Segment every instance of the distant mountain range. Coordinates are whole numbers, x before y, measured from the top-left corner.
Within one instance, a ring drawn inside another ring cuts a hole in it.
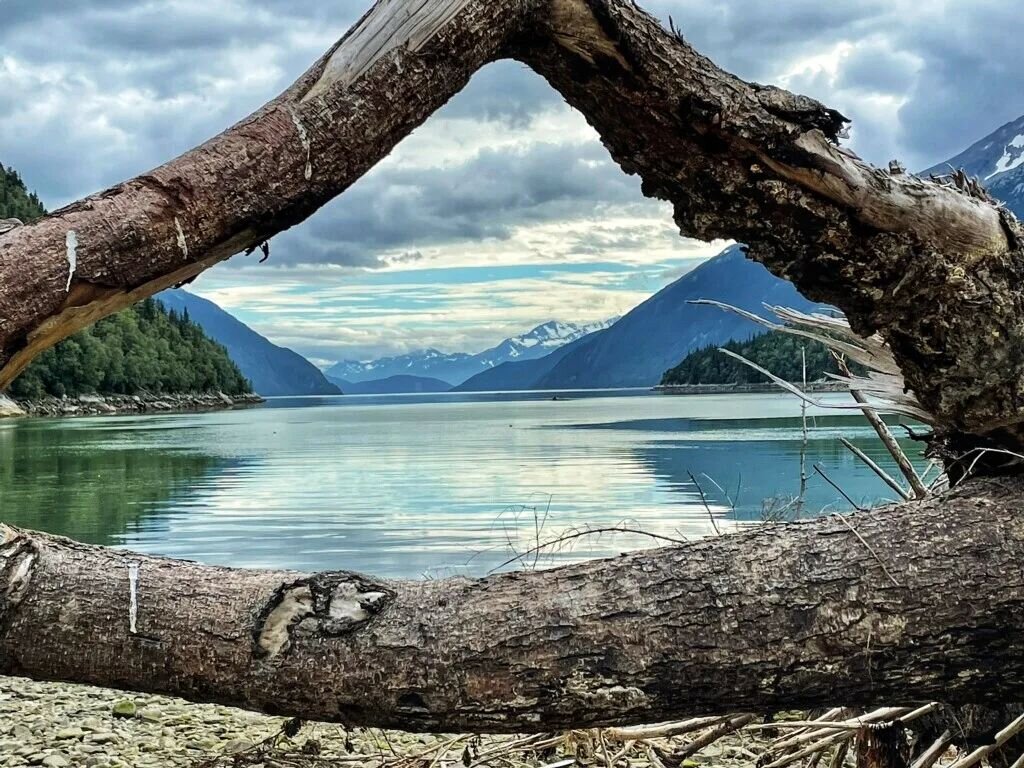
[[[605,333],[607,329],[601,329],[568,343],[543,357],[530,360],[510,361],[479,373],[451,390],[457,392],[488,391],[518,391],[539,388],[539,381],[561,360],[576,349],[587,344],[599,335]]]
[[[608,328],[592,334],[544,358],[526,363],[509,363],[467,381],[457,389],[464,391],[491,389],[551,389],[640,387],[657,385],[665,371],[679,363],[689,352],[706,346],[749,337],[764,330],[752,322],[714,307],[693,305],[686,302],[702,298],[720,300],[764,316],[764,302],[807,311],[819,306],[802,297],[789,282],[773,276],[762,266],[745,258],[741,246],[735,245],[694,269],[641,304]]]
[[[436,378],[401,375],[383,379],[360,382],[354,382],[328,377],[330,381],[340,387],[345,394],[356,395],[389,394],[408,393],[431,393],[446,392],[451,390],[451,384]]]
[[[459,384],[471,377],[509,361],[531,360],[542,357],[568,343],[614,323],[617,317],[603,322],[584,325],[551,321],[538,326],[525,334],[504,340],[497,345],[480,353],[445,353],[432,348],[399,356],[381,358],[370,361],[342,361],[327,369],[326,374],[331,380],[358,383],[407,376],[440,380],[452,386]]]
[[[155,296],[166,308],[181,312],[187,310],[190,318],[202,327],[206,334],[227,348],[230,357],[252,383],[255,391],[263,396],[341,394],[341,390],[326,379],[319,369],[296,352],[276,345],[241,322],[212,302],[181,289],[170,289]]]
[[[952,168],[965,170],[969,175],[978,177],[993,196],[1002,201],[1020,218],[1024,218],[1024,115],[1004,125],[946,162],[937,165],[924,171],[922,175],[934,174],[941,175],[948,174]]]

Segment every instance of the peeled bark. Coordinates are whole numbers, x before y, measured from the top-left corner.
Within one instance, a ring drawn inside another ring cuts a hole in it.
[[[317,719],[415,730],[505,732],[661,721],[690,714],[924,702],[999,704],[1024,699],[1024,521],[1020,513],[1021,484],[977,484],[945,497],[876,512],[753,529],[749,532],[539,572],[502,574],[478,580],[390,581],[341,571],[315,574],[225,569],[88,546],[42,534],[8,531],[0,560],[0,673],[116,686]]]

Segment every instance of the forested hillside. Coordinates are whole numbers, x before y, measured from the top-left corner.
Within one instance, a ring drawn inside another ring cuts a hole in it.
[[[168,312],[157,300],[148,299],[131,308],[104,319],[41,354],[11,385],[9,394],[17,398],[90,394],[136,394],[142,392],[161,394],[216,391],[236,395],[250,392],[252,387],[229,357],[224,347],[211,340],[185,313]],[[45,215],[44,208],[36,195],[28,191],[17,173],[0,165],[0,219],[15,218],[27,222]]]
[[[38,197],[33,193],[28,192],[18,173],[0,163],[0,219],[11,218],[17,218],[25,222],[30,221],[41,216],[45,211]]]
[[[770,332],[744,340],[736,340],[720,345],[709,345],[690,354],[677,366],[665,372],[662,385],[750,383],[768,382],[768,378],[737,360],[721,352],[719,348],[728,349],[765,368],[784,380],[798,382],[803,380],[803,364],[801,349],[806,351],[807,381],[815,381],[825,378],[825,373],[839,373],[834,359],[825,346],[818,342],[779,332]]]
[[[229,395],[238,395],[252,391],[249,383],[228,356],[225,349],[205,336],[201,328],[190,320],[187,315],[166,311],[155,299],[149,298],[129,309],[107,318],[41,354],[13,384],[10,393],[15,397],[34,398],[49,394],[56,396],[92,393],[135,394],[141,392],[174,393],[219,391]]]

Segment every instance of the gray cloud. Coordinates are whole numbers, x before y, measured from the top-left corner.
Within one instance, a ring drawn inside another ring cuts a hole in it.
[[[486,238],[507,239],[516,226],[573,219],[592,214],[602,206],[643,205],[638,181],[622,173],[598,143],[581,144],[536,143],[523,150],[483,150],[464,163],[439,169],[411,169],[388,164],[374,171],[345,194],[322,209],[302,227],[281,236],[278,263],[336,263],[369,267],[382,265],[377,253],[399,249],[417,249],[440,243],[481,240]]]
[[[364,10],[362,1],[331,4],[309,0],[180,0],[158,3],[123,0],[5,0],[0,31],[0,160],[16,167],[52,206],[146,170],[224,128],[280,91]],[[665,21],[670,14],[689,40],[724,66],[751,80],[775,81],[789,73],[788,84],[828,102],[854,118],[854,147],[874,163],[900,156],[917,168],[945,158],[1024,110],[1024,54],[1019,43],[1024,23],[1014,0],[930,4],[903,0],[863,0],[833,3],[810,0],[648,0],[644,4]],[[634,185],[606,163],[593,170],[556,156],[540,136],[534,145],[489,153],[443,170],[392,170],[364,180],[329,210],[336,223],[317,216],[305,245],[320,259],[336,256],[348,263],[375,264],[375,256],[359,248],[415,246],[445,238],[502,237],[516,224],[638,199]],[[529,125],[536,116],[560,107],[561,98],[516,62],[503,62],[478,73],[466,91],[443,111],[444,118],[479,121],[482,134]],[[833,70],[791,68],[846,44]],[[574,158],[603,158],[595,145],[571,149]],[[324,242],[340,236],[332,251]]]

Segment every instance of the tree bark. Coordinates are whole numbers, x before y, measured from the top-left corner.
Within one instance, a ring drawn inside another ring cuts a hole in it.
[[[421,0],[412,13],[406,0],[381,0],[344,37],[284,93],[219,136],[156,169],[59,210],[31,225],[16,227],[0,235],[0,390],[5,389],[35,355],[72,333],[155,292],[183,282],[236,253],[254,249],[274,235],[302,221],[357,180],[463,87],[478,69],[501,55],[506,39],[519,30],[539,0],[507,0],[497,3],[456,0]]]
[[[806,296],[839,306],[862,336],[880,332],[888,342],[911,389],[945,431],[992,436],[1014,447],[1024,404],[1024,295],[1018,290],[1024,271],[1020,224],[974,184],[933,183],[902,172],[874,169],[836,143],[846,118],[816,102],[773,87],[745,82],[723,71],[630,2],[615,0],[552,0],[545,22],[514,53],[557,88],[591,123],[624,171],[642,176],[644,194],[671,201],[682,233],[704,239],[733,238],[749,244],[749,254],[776,274],[791,279]]]
[[[216,138],[162,167],[0,236],[0,387],[6,386],[34,355],[75,330],[137,299],[192,276],[236,252],[249,249],[303,219],[355,181],[466,83],[478,68],[496,58],[513,54],[545,77],[591,122],[625,172],[641,174],[645,194],[671,200],[682,232],[702,238],[731,237],[749,243],[751,255],[813,297],[841,307],[861,334],[881,333],[889,343],[907,381],[957,451],[980,445],[1024,449],[1024,294],[1017,289],[1024,275],[1021,226],[1010,213],[994,204],[978,184],[961,176],[939,183],[869,166],[836,144],[846,118],[810,99],[730,76],[627,0],[422,0],[380,0],[343,40],[280,97]]]
[[[415,730],[505,732],[661,721],[686,715],[844,705],[869,707],[936,700],[995,705],[1024,698],[1024,524],[1020,515],[1021,481],[987,482],[935,499],[850,517],[754,528],[748,532],[539,572],[502,574],[478,580],[388,581],[342,571],[316,574],[236,570],[149,557],[8,529],[0,556],[0,673],[122,687],[323,720]]]

